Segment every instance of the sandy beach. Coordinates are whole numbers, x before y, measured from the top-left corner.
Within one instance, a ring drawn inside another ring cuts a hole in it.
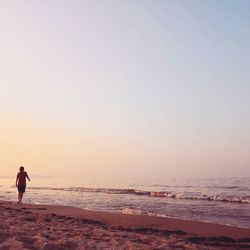
[[[114,213],[89,211],[73,207],[44,205],[24,204],[18,204],[6,201],[0,201],[0,249],[49,249],[53,250],[66,249],[245,249],[250,248],[250,229],[240,228],[193,221],[137,215],[130,215]]]

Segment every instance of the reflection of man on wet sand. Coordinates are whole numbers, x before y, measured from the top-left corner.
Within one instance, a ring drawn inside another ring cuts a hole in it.
[[[16,185],[18,189],[18,203],[21,203],[22,201],[24,191],[25,193],[26,185],[26,177],[30,182],[30,179],[26,171],[24,171],[24,167],[21,166],[19,169],[19,173],[17,174],[16,181]]]

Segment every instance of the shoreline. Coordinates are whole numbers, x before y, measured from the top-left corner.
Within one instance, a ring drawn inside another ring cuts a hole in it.
[[[85,210],[80,208],[67,206],[27,204],[17,204],[13,202],[0,200],[0,249],[6,246],[15,249],[31,248],[40,249],[96,249],[100,248],[123,249],[151,249],[155,248],[160,244],[161,248],[206,249],[243,249],[250,248],[250,229],[204,222],[184,220],[180,219],[139,215],[124,214],[120,213]]]

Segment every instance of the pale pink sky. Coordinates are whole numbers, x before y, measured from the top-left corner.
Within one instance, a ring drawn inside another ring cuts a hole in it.
[[[191,1],[91,1],[43,1],[39,2],[19,1],[1,1],[0,6],[0,139],[0,161],[1,171],[0,176],[15,174],[19,165],[24,165],[33,175],[94,176],[101,178],[130,177],[139,176],[143,178],[171,176],[250,176],[250,109],[250,35],[248,31],[250,24],[250,3],[246,1],[211,1],[207,2]]]

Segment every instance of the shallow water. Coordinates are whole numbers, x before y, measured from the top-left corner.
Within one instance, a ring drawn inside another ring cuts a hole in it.
[[[44,179],[32,179],[32,182],[28,184],[24,198],[24,202],[46,204],[69,205],[99,211],[111,211],[134,214],[142,214],[172,217],[191,220],[196,220],[237,226],[250,228],[250,201],[249,190],[250,178],[236,178],[172,179],[152,181],[136,182],[102,183],[87,182],[86,180],[76,179],[72,180],[68,179],[42,178]],[[16,188],[13,184],[13,179],[0,178],[0,198],[15,201],[17,193]]]

